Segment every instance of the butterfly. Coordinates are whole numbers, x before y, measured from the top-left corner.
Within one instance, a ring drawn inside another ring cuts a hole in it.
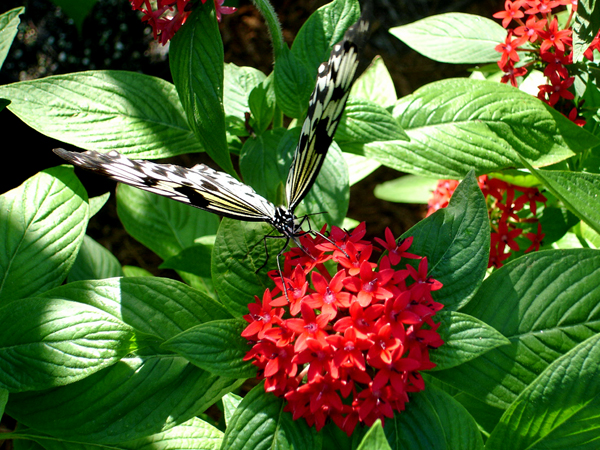
[[[306,118],[303,124],[286,183],[287,206],[277,206],[258,194],[252,188],[226,173],[217,171],[203,164],[198,164],[190,168],[174,165],[132,160],[115,151],[101,153],[94,151],[72,152],[59,148],[52,150],[60,157],[75,165],[107,176],[114,180],[223,216],[244,221],[265,221],[282,234],[287,240],[284,249],[291,240],[302,249],[298,238],[303,235],[302,224],[294,214],[295,209],[304,198],[314,183],[322,166],[345,107],[356,73],[359,61],[359,50],[366,39],[369,24],[364,16],[347,30],[342,40],[334,46],[328,60],[319,66],[315,89],[311,94]]]

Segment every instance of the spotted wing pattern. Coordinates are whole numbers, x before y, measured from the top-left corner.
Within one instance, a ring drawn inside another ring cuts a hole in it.
[[[245,221],[272,221],[275,214],[275,206],[258,194],[249,186],[240,182],[226,173],[217,171],[203,164],[199,164],[189,169],[180,166],[168,164],[159,164],[148,161],[133,161],[115,151],[104,154],[93,151],[81,152],[70,152],[63,149],[53,149],[56,154],[75,165],[101,174],[123,183],[224,216]]]
[[[321,64],[318,70],[316,86],[310,98],[307,115],[302,127],[299,142],[296,148],[286,185],[286,193],[289,209],[293,211],[311,188],[320,170],[344,110],[359,62],[359,50],[366,39],[369,23],[362,17],[358,22],[349,28],[345,34],[343,40],[334,46],[328,61]]]

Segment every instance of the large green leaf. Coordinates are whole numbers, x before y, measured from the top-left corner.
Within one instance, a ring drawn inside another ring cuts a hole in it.
[[[495,62],[500,59],[500,54],[494,49],[498,44],[505,41],[507,31],[495,21],[475,15],[460,13],[447,13],[428,17],[412,23],[389,29],[390,33],[421,54],[431,59],[444,63],[467,64],[488,63]]]
[[[472,450],[483,449],[483,443],[481,435],[474,420],[460,404],[446,393],[432,386],[426,386],[425,391],[412,395],[406,409],[392,419],[386,419],[384,429],[387,439],[393,449],[414,450],[445,449],[467,449]]]
[[[510,344],[509,340],[496,330],[483,322],[471,316],[453,311],[439,311],[435,317],[435,322],[442,322],[438,331],[445,344],[430,353],[432,362],[436,363],[436,370],[442,370],[457,366],[473,359],[497,347]]]
[[[526,388],[505,413],[486,444],[486,449],[494,450],[507,449],[513,450],[530,449],[597,449],[600,444],[600,382],[600,334],[596,334],[580,344],[548,366],[535,381]]]
[[[90,305],[112,315],[140,333],[166,340],[190,328],[202,323],[231,318],[229,314],[218,302],[199,291],[177,281],[165,278],[151,277],[129,277],[101,280],[74,282],[54,289],[44,294],[44,297],[60,298]]]
[[[219,219],[216,215],[164,197],[121,184],[117,189],[117,210],[119,217],[128,233],[162,258],[167,259],[178,254],[186,248],[195,244],[195,240],[203,236],[216,234]]]
[[[70,385],[46,391],[12,394],[7,405],[8,414],[23,424],[57,438],[83,443],[110,444],[144,438],[155,433],[160,433],[183,423],[200,414],[226,393],[240,385],[240,381],[219,377],[203,371],[177,356],[147,350],[144,357],[128,357],[108,368]]]
[[[364,145],[363,149],[365,156],[374,158],[383,164],[401,171],[430,177],[460,179],[472,168],[478,174],[521,165],[520,155],[537,165],[547,165],[566,159],[574,154],[596,146],[600,143],[600,139],[570,121],[560,113],[550,108],[538,99],[509,86],[494,82],[468,79],[449,79],[430,84],[399,100],[393,112],[411,141],[372,142]]]
[[[360,18],[360,5],[358,0],[335,0],[320,8],[309,17],[299,31],[292,45],[292,52],[303,65],[308,68],[311,78],[316,78],[318,66],[329,57],[332,47],[342,39],[346,30]]]
[[[133,334],[131,328],[111,315],[91,306],[56,298],[28,298],[0,308],[0,358],[0,386],[12,392],[19,392],[44,389],[69,384],[85,378],[96,372],[115,363],[130,351],[130,339]]]
[[[89,211],[86,192],[74,173],[72,167],[61,166],[46,170],[34,176],[18,187],[0,196],[0,233],[3,237],[3,250],[0,254],[0,304],[21,298],[32,296],[56,287],[63,282],[75,260],[86,229]]]
[[[408,137],[396,120],[388,110],[381,106],[368,100],[357,100],[351,99],[347,102],[345,110],[335,135],[336,142],[342,146],[346,143],[362,143],[378,141],[408,140]]]
[[[287,448],[292,449],[298,448],[317,449],[321,448],[321,435],[316,432],[314,427],[309,427],[304,420],[293,421],[291,414],[283,411],[283,400],[264,392],[264,383],[260,383],[247,394],[236,410],[227,428],[223,441],[222,448],[230,450],[243,450],[247,449],[260,450],[279,448],[283,449]]]
[[[573,32],[573,63],[584,61],[583,54],[589,47],[600,27],[600,4],[595,0],[579,0],[577,4],[577,11],[574,15],[572,28]]]
[[[133,72],[121,71],[88,71],[21,82],[0,86],[0,97],[11,100],[9,109],[29,126],[48,136],[85,149],[102,151],[115,150],[135,159],[158,158],[193,152],[199,152],[203,149],[198,143],[188,125],[174,86],[161,79]]]
[[[68,276],[68,282],[82,280],[101,279],[106,278],[123,276],[121,265],[115,256],[108,250],[90,237],[85,234],[80,250]]]
[[[41,444],[45,450],[135,450],[172,449],[191,449],[214,450],[219,449],[224,433],[199,418],[192,418],[186,422],[160,433],[152,434],[132,441],[124,442],[109,446],[105,444],[93,443],[83,444],[74,439],[70,440],[64,439],[58,440],[50,436],[31,429],[18,431],[12,436],[32,439]]]
[[[254,295],[261,297],[267,287],[272,288],[274,284],[265,273],[276,267],[276,258],[285,243],[285,239],[268,239],[263,243],[264,236],[273,230],[267,224],[247,223],[225,218],[221,223],[216,239],[212,257],[212,273],[214,286],[222,303],[234,317],[241,317],[248,312],[248,304],[254,302]]]
[[[20,22],[19,15],[24,13],[25,9],[24,7],[17,7],[0,15],[0,68],[1,68],[18,30],[18,26]]]
[[[158,348],[161,342],[201,323],[228,318],[229,314],[215,301],[188,286],[173,280],[143,277],[69,283],[47,293],[46,297],[62,298],[96,307],[133,328],[138,336],[137,348],[133,354],[110,367],[70,385],[47,391],[12,395],[8,406],[9,414],[24,424],[56,437],[94,443],[111,443],[140,438],[166,430],[199,414],[230,390],[240,385],[239,381],[212,375],[192,365],[181,357]]]
[[[383,60],[380,56],[376,56],[371,64],[356,80],[351,90],[350,96],[355,99],[359,99],[368,100],[386,108],[393,105],[397,101],[397,96],[393,80]]]
[[[600,232],[600,211],[597,203],[600,192],[600,175],[580,172],[556,171],[535,170],[531,168],[534,175],[560,200],[565,204],[570,211],[586,223],[599,234]]]
[[[242,360],[250,348],[247,340],[240,335],[249,323],[240,319],[229,319],[208,322],[189,329],[163,343],[162,348],[178,353],[197,366],[214,374],[232,378],[250,378],[256,376],[256,368],[248,361]]]
[[[447,311],[456,309],[474,295],[484,277],[488,262],[490,233],[487,207],[482,193],[472,172],[456,189],[448,207],[441,209],[415,226],[402,236],[414,236],[414,241],[409,251],[421,255],[427,255],[428,261],[429,275],[443,284],[443,288],[432,293],[433,297],[444,305]]]
[[[170,66],[174,82],[189,123],[197,139],[215,162],[225,171],[231,174],[235,174],[227,145],[223,99],[224,79],[223,46],[212,1],[194,9],[184,25],[176,34],[171,42],[169,57]]]
[[[461,311],[478,318],[495,328],[511,341],[511,346],[502,346],[488,352],[476,359],[449,370],[431,373],[437,377],[476,398],[484,399],[487,404],[504,409],[555,360],[600,331],[600,313],[597,300],[600,294],[600,251],[587,249],[541,251],[528,254],[499,269],[484,281],[476,295]]]

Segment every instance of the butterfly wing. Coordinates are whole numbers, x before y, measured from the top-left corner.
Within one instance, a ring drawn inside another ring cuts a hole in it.
[[[109,177],[117,181],[220,215],[244,221],[272,221],[275,213],[274,205],[259,195],[251,188],[225,173],[216,171],[205,165],[199,164],[189,169],[175,165],[131,160],[115,151],[104,154],[95,151],[71,152],[58,148],[53,151],[67,161],[75,165]]]
[[[286,185],[286,195],[289,209],[293,211],[311,188],[320,170],[342,115],[357,70],[359,59],[359,50],[366,38],[369,25],[367,20],[361,18],[358,22],[349,28],[345,34],[343,40],[334,46],[328,61],[323,63],[319,66],[316,86],[310,98],[307,115],[302,127],[299,142],[296,148]]]

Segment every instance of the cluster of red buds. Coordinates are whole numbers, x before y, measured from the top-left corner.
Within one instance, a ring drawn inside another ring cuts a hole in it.
[[[486,199],[491,225],[491,246],[488,267],[500,268],[513,253],[509,249],[517,253],[523,246],[523,240],[518,238],[523,236],[532,243],[524,252],[538,251],[544,237],[538,215],[538,206],[546,203],[547,199],[536,187],[521,187],[502,180],[483,175],[478,178],[478,183]],[[459,182],[455,180],[440,180],[428,206],[428,216],[437,210],[447,206],[450,199]]]
[[[573,49],[571,24],[573,15],[577,9],[577,0],[505,0],[505,10],[492,15],[496,18],[502,19],[502,26],[508,30],[505,42],[498,45],[495,49],[502,54],[498,64],[503,73],[502,82],[517,86],[517,78],[526,75],[530,66],[540,66],[549,83],[539,86],[538,98],[560,111],[575,123],[581,126],[585,125],[585,120],[578,116],[577,105],[573,105],[574,94],[569,90],[575,81],[575,77],[569,75],[569,66],[573,64]],[[556,9],[571,5],[571,11],[565,25],[561,28],[555,14]],[[600,31],[583,55],[592,62],[594,50],[600,51]],[[519,65],[520,58],[519,52],[526,53],[532,57],[530,61]],[[512,23],[516,23],[515,28],[508,28]]]
[[[444,344],[431,317],[444,306],[432,299],[431,292],[440,289],[442,284],[427,276],[427,259],[407,252],[412,242],[412,237],[397,243],[390,230],[386,230],[386,240],[375,239],[387,252],[378,263],[369,261],[375,246],[363,238],[367,229],[363,223],[350,233],[333,226],[330,236],[304,234],[300,239],[303,249],[293,248],[286,252],[282,277],[277,270],[269,273],[277,286],[249,305],[249,314],[243,317],[249,324],[242,334],[253,346],[246,356],[258,369],[258,377],[265,380],[265,390],[285,399],[294,420],[304,417],[309,425],[321,429],[329,417],[349,436],[359,421],[370,427],[377,419],[392,418],[395,411],[402,411],[409,399],[407,393],[424,390],[424,382],[418,371],[435,367],[429,358],[429,350]],[[401,269],[396,267],[403,258],[420,259],[417,269],[408,263]]]
[[[146,21],[152,28],[155,40],[164,45],[170,40],[186,21],[192,10],[193,4],[192,0],[156,0],[155,8],[150,0],[130,0],[133,10],[137,10],[143,13],[142,21]],[[230,14],[236,11],[236,8],[232,7],[223,6],[224,0],[214,0],[217,19],[220,21],[222,14]],[[207,0],[201,0],[204,5]]]

